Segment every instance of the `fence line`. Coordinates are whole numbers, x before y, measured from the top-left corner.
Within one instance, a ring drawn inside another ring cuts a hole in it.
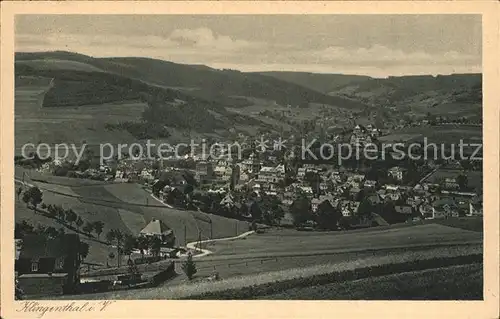
[[[198,270],[204,270],[208,269],[217,270],[217,268],[229,268],[237,266],[242,265],[248,266],[254,264],[263,264],[266,262],[278,262],[278,257],[274,257],[272,258],[267,258],[261,259],[249,260],[238,262],[232,262],[217,264],[216,265],[204,266],[198,264],[197,267]]]

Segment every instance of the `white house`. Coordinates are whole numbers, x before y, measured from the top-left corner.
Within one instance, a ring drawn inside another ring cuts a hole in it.
[[[340,203],[341,207],[342,216],[349,217],[357,213],[360,203],[361,202],[355,201],[351,201],[345,200]]]
[[[388,175],[399,181],[403,180],[406,169],[397,166],[390,168],[388,171]]]
[[[150,169],[148,169],[144,168],[141,172],[140,177],[146,180],[152,181],[153,179],[154,181],[153,171]]]
[[[367,188],[375,188],[377,183],[376,181],[372,180],[366,180],[364,183],[364,187]]]

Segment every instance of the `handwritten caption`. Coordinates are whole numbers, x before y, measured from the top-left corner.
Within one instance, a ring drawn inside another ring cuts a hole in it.
[[[40,319],[48,313],[52,313],[73,312],[101,312],[107,310],[109,306],[116,301],[111,301],[107,300],[105,301],[97,301],[93,302],[89,301],[81,302],[75,302],[73,301],[66,304],[60,305],[55,306],[46,304],[36,301],[22,301],[20,307],[15,311],[19,312],[32,313],[37,313]]]

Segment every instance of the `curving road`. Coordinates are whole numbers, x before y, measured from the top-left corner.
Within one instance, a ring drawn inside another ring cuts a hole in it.
[[[249,231],[244,233],[237,236],[213,239],[191,242],[186,244],[186,248],[196,251],[200,252],[199,254],[193,255],[193,258],[197,258],[206,256],[212,254],[213,252],[207,249],[196,247],[200,244],[205,244],[218,242],[234,240],[243,238],[248,236],[254,233],[254,231]],[[164,202],[158,198],[154,194],[150,194],[151,197],[160,203],[169,208],[173,208],[172,206]],[[199,229],[196,218],[193,217],[199,233]]]

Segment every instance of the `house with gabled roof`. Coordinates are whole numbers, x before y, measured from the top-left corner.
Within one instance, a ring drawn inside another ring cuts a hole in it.
[[[19,250],[18,257],[15,262],[15,270],[18,274],[19,283],[22,289],[27,295],[40,296],[55,295],[74,292],[79,282],[79,274],[78,270],[81,264],[80,251],[81,242],[78,234],[65,234],[56,238],[51,238],[44,235],[26,235],[21,239],[21,243],[18,247]]]
[[[388,170],[388,175],[399,181],[403,180],[404,177],[407,171],[407,169],[397,166],[393,167]]]
[[[308,186],[299,186],[298,188],[299,192],[300,192],[306,195],[307,196],[312,196],[313,194],[313,192],[312,187]]]
[[[234,207],[235,205],[234,199],[231,193],[229,192],[228,192],[225,197],[221,200],[220,205],[220,206],[228,208]]]
[[[367,199],[371,205],[375,206],[376,205],[382,204],[385,201],[376,193],[367,197]]]
[[[302,181],[304,178],[306,174],[306,171],[307,169],[303,167],[302,168],[298,168],[298,170],[296,176],[299,181]]]
[[[356,214],[359,208],[360,202],[356,201],[355,201],[344,200],[339,203],[341,211],[343,216],[348,217],[352,216]]]
[[[432,203],[433,211],[433,218],[446,218],[454,216],[458,216],[458,207],[456,203],[453,199],[449,198],[443,198],[437,200]]]
[[[163,245],[168,246],[173,246],[175,242],[175,237],[172,229],[166,225],[163,221],[153,218],[139,233],[140,236],[149,237],[155,237],[160,239]]]
[[[325,195],[322,195],[316,198],[313,198],[311,201],[311,208],[312,212],[316,212],[320,204],[324,202],[324,201],[328,201],[332,207],[337,207],[338,203],[335,199],[333,195],[329,194]]]
[[[393,191],[397,191],[399,190],[399,186],[390,184],[386,184],[388,185],[385,185],[385,188],[388,192]]]
[[[370,189],[374,189],[376,186],[377,182],[374,180],[366,180],[363,185],[366,188]]]

